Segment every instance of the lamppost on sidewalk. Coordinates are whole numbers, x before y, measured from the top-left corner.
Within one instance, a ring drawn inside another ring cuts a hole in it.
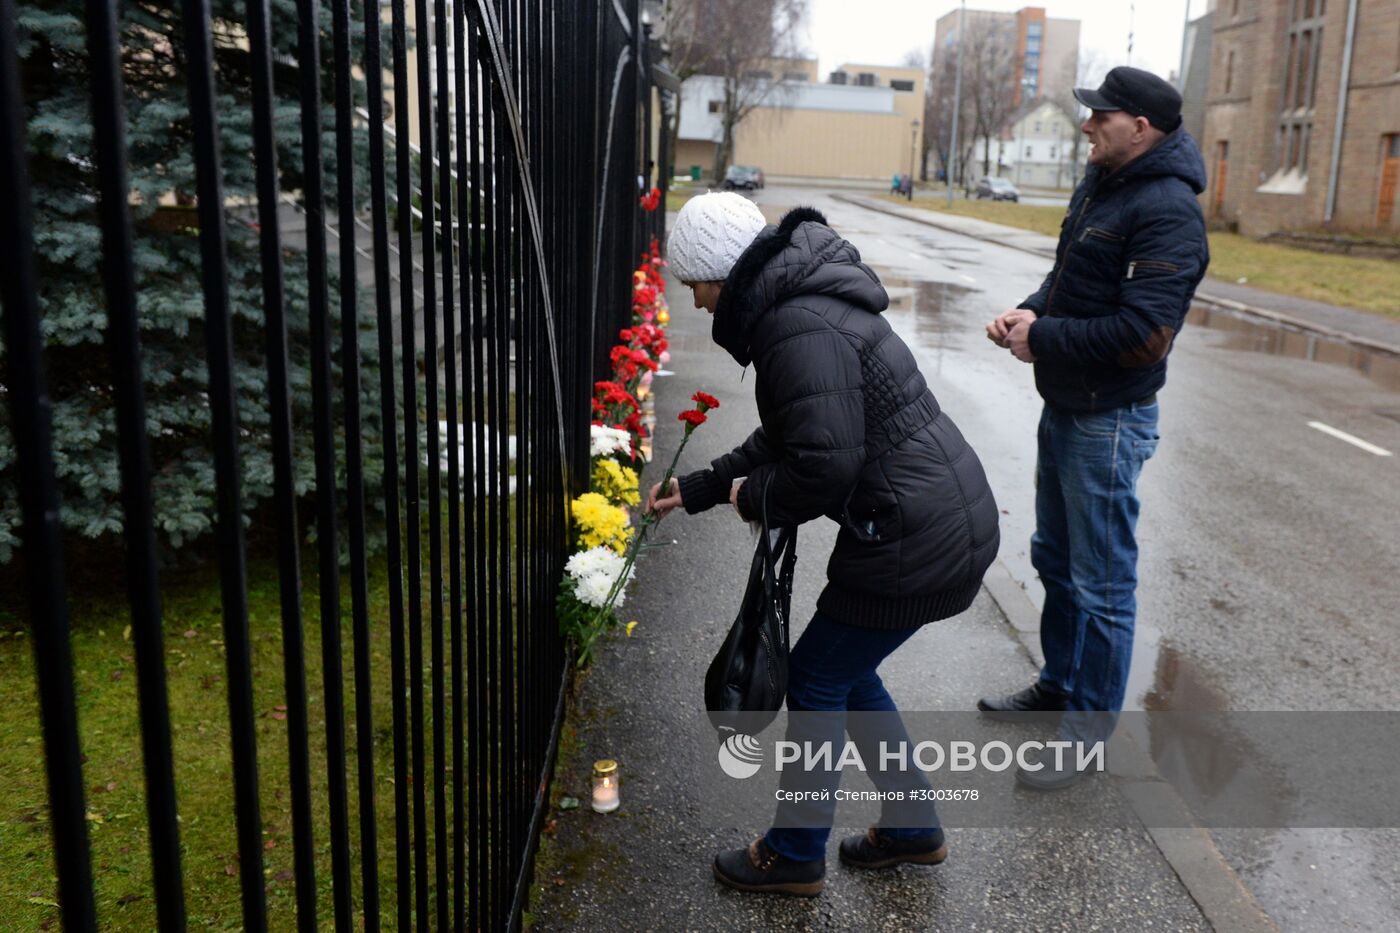
[[[958,26],[958,43],[955,76],[954,103],[949,150],[948,175],[946,180],[947,194],[947,205],[951,209],[953,201],[953,188],[958,158],[958,128],[960,105],[962,48],[964,36],[965,0],[960,3]]]
[[[908,194],[908,200],[912,202],[914,182],[915,177],[914,173],[917,148],[917,133],[920,121],[916,119],[911,121],[911,149]]]

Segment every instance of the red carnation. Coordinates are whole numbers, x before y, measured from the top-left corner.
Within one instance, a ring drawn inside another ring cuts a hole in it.
[[[705,412],[720,407],[720,402],[716,397],[702,391],[698,391],[690,398],[697,403],[699,412]]]
[[[688,424],[686,430],[687,434],[695,428],[704,423],[707,419],[705,414],[701,411],[697,409],[690,409],[680,413],[678,419]]]

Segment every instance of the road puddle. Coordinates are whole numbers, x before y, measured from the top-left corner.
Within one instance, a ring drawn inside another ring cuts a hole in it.
[[[1349,368],[1357,371],[1382,388],[1400,391],[1400,356],[1372,350],[1321,335],[1294,330],[1282,325],[1222,309],[1212,308],[1198,304],[1193,306],[1187,318],[1188,325],[1202,327],[1227,335],[1222,347],[1226,349],[1258,353]]]

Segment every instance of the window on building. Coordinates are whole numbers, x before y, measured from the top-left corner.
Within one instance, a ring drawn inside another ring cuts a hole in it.
[[[1034,121],[1034,128],[1033,132],[1039,135],[1042,131],[1042,125],[1041,121]]]
[[[1049,148],[1049,158],[1053,161],[1056,157],[1056,148],[1053,144]]]
[[[891,88],[896,91],[907,92],[914,92],[914,80],[892,79],[889,83]]]
[[[807,80],[807,76],[806,72],[783,72],[783,81],[806,82]]]
[[[1325,0],[1292,0],[1287,35],[1286,54],[1276,137],[1276,167],[1278,171],[1291,171],[1306,175],[1315,103],[1318,66],[1322,44],[1322,28]],[[1232,78],[1227,63],[1227,82]]]
[[[873,73],[859,73],[857,76],[857,86],[872,87],[877,86],[877,76]]]
[[[1028,145],[1025,148],[1024,156],[1028,161],[1032,156],[1032,147]]]
[[[1227,95],[1231,92],[1232,88],[1233,70],[1235,58],[1235,53],[1233,49],[1227,52],[1224,82],[1224,91]]]
[[[754,70],[746,73],[744,77],[754,80],[771,80],[773,76],[770,71],[762,70]]]
[[[721,112],[722,102],[718,100],[712,100],[708,102],[708,113],[717,114]]]

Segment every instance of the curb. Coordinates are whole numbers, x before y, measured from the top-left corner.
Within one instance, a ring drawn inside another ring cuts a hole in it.
[[[1278,933],[1279,929],[1216,846],[1207,829],[1195,825],[1184,802],[1167,781],[1163,779],[1152,760],[1131,735],[1121,732],[1114,742],[1110,774],[1117,787],[1211,927],[1219,933]],[[984,578],[984,587],[1036,667],[1044,662],[1038,638],[1040,609],[1001,560],[996,560]],[[1153,826],[1163,821],[1173,826]]]
[[[1400,345],[1375,340],[1332,328],[1283,313],[1204,293],[1198,290],[1192,301],[1240,315],[1257,317],[1274,325],[1314,334],[1370,351],[1400,357]],[[1054,250],[1027,247],[963,229],[953,224],[938,222],[935,218],[921,215],[928,213],[918,208],[900,208],[872,202],[868,199],[832,191],[829,196],[834,199],[873,211],[934,227],[971,238],[1018,250],[1053,260],[1056,256]],[[1019,233],[1032,232],[1006,226],[1005,229]]]

